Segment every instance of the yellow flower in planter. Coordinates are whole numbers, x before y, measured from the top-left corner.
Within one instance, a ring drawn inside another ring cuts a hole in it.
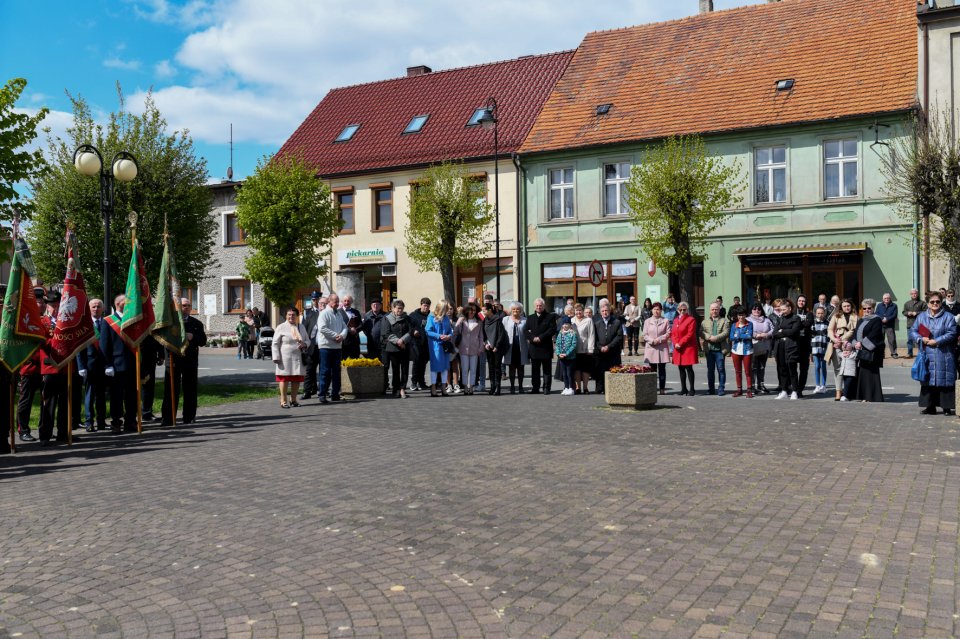
[[[364,358],[350,358],[342,360],[341,365],[348,368],[359,367],[382,367],[383,365],[379,359],[373,358]]]

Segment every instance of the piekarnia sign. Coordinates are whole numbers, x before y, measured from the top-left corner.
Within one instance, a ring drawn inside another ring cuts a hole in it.
[[[385,247],[381,248],[346,249],[338,251],[338,265],[389,263],[396,263],[396,249],[393,247]]]

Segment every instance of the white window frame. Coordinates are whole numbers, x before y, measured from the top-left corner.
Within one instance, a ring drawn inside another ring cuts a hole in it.
[[[858,136],[840,136],[821,139],[822,168],[821,177],[823,183],[822,187],[823,199],[828,200],[849,199],[858,198],[862,192],[861,174],[859,170],[861,141]],[[839,165],[839,183],[840,193],[836,195],[828,195],[827,190],[827,180],[826,173],[828,165]],[[851,195],[843,193],[845,172],[852,163],[856,172],[856,182],[857,193]],[[841,155],[835,158],[827,158],[826,145],[831,142],[838,142]],[[855,155],[849,156],[843,155],[845,141],[853,141],[856,147]]]
[[[575,186],[576,177],[575,168],[571,165],[566,166],[548,168],[547,173],[548,196],[547,199],[547,214],[548,220],[570,220],[576,218],[576,209]],[[566,170],[570,170],[572,175],[572,182],[562,182],[555,185],[552,182],[552,176],[554,171],[560,171],[562,176]],[[552,194],[555,190],[561,191],[560,215],[555,217],[552,210]],[[566,207],[567,197],[572,198],[572,215],[568,217],[563,216],[563,212]]]
[[[789,149],[786,144],[776,144],[772,143],[756,145],[753,149],[753,198],[755,205],[778,205],[790,202],[789,165]],[[772,200],[774,192],[773,183],[774,185],[773,174],[776,169],[784,169],[784,182],[785,188],[784,201]],[[767,200],[762,201],[757,198],[758,174],[762,171],[768,174],[769,194]],[[769,150],[770,162],[764,165],[759,165],[757,159],[759,150]],[[780,163],[773,161],[773,152],[774,148],[784,148],[784,161]]]
[[[601,211],[601,217],[619,217],[627,215],[628,211],[625,203],[623,199],[623,191],[625,183],[629,180],[630,172],[634,164],[629,160],[614,160],[612,161],[604,161],[601,166],[602,174]],[[617,208],[619,210],[615,213],[607,213],[606,190],[609,185],[616,185]],[[606,167],[619,164],[627,164],[627,175],[617,178],[609,180],[606,177]]]
[[[230,301],[228,284],[232,281],[243,281],[247,282],[247,289],[250,297],[247,301],[252,309],[253,304],[252,300],[253,288],[253,284],[251,280],[241,275],[233,275],[231,276],[225,276],[221,278],[221,314],[226,315],[239,315],[240,313],[229,308]],[[199,297],[199,288],[198,295]]]

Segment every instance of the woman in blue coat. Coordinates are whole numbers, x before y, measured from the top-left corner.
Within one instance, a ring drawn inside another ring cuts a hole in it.
[[[450,365],[447,350],[453,348],[452,335],[452,324],[449,317],[447,316],[449,305],[445,300],[440,300],[435,306],[432,314],[428,317],[425,329],[427,337],[430,369],[431,397],[438,397],[437,386],[439,382],[442,395],[449,396],[446,390]]]
[[[940,292],[930,292],[927,301],[927,310],[916,316],[916,320],[909,330],[909,338],[920,345],[927,357],[929,376],[926,384],[921,383],[919,402],[923,414],[936,414],[936,407],[941,407],[945,415],[955,415],[955,394],[956,368],[954,353],[957,341],[957,325],[955,317],[944,309]]]

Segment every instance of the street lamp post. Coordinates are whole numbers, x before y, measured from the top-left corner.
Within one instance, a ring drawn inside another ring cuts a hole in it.
[[[125,150],[115,154],[109,168],[104,166],[103,158],[99,150],[91,144],[83,144],[76,149],[74,155],[74,166],[80,174],[87,176],[99,175],[100,193],[100,208],[105,230],[104,247],[103,302],[109,308],[112,301],[110,297],[111,289],[110,262],[110,224],[114,208],[114,181],[129,182],[136,178],[138,171],[137,159]]]
[[[497,299],[502,302],[502,290],[500,284],[500,240],[499,217],[499,174],[498,165],[499,159],[498,136],[498,106],[495,97],[490,97],[482,115],[478,121],[485,130],[493,129],[494,141],[495,181],[495,263],[496,272],[495,279],[497,291]]]

